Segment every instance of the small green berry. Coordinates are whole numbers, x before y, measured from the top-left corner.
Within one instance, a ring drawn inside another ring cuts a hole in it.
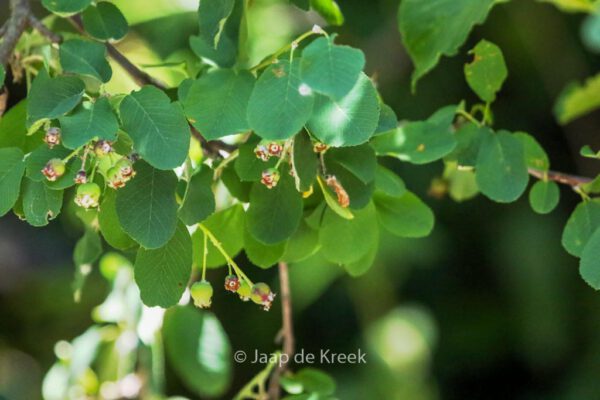
[[[122,177],[126,182],[128,181],[135,176],[135,170],[133,169],[133,165],[131,161],[130,160],[126,158],[122,158],[122,159],[118,161],[115,165],[115,166],[119,171]]]
[[[59,178],[65,173],[66,169],[65,163],[61,159],[53,158],[47,162],[47,163],[41,171],[44,176],[50,181],[55,181]]]
[[[96,183],[90,182],[78,186],[75,198],[75,203],[79,206],[87,209],[92,208],[98,207],[101,194],[101,188]]]
[[[240,287],[238,288],[237,293],[242,301],[249,301],[251,296],[252,291],[250,285],[245,281],[247,280],[242,280],[240,283]]]
[[[251,293],[251,300],[255,303],[263,306],[264,311],[268,311],[269,310],[274,299],[275,295],[271,290],[269,286],[265,283],[260,282],[255,284],[252,288]]]
[[[124,187],[126,183],[126,181],[121,174],[120,170],[117,166],[113,166],[108,170],[106,174],[106,178],[108,186],[114,189],[118,189]]]
[[[207,280],[203,280],[195,283],[190,287],[190,292],[195,305],[200,308],[209,308],[211,305],[213,290],[212,285]]]

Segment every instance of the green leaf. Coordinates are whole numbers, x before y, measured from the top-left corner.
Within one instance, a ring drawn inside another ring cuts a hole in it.
[[[288,242],[284,241],[276,244],[268,245],[262,243],[257,240],[250,234],[248,230],[245,230],[244,241],[244,250],[249,260],[255,265],[264,269],[266,269],[274,265],[280,260],[284,253]]]
[[[212,313],[191,308],[178,306],[166,311],[163,329],[165,352],[171,366],[188,389],[203,397],[221,397],[229,386],[231,378],[231,346],[223,328],[218,320]]]
[[[310,4],[311,8],[321,15],[328,23],[334,26],[341,26],[344,22],[344,17],[336,1],[334,0],[310,0]]]
[[[129,27],[126,19],[117,6],[109,2],[100,2],[95,6],[88,7],[82,14],[82,20],[85,31],[91,36],[96,39],[105,41],[112,40],[120,40],[127,34]]]
[[[478,126],[470,122],[463,125],[455,132],[456,146],[454,150],[444,158],[447,161],[455,161],[458,165],[468,167],[475,167],[482,141],[487,136],[493,134],[493,132],[490,128],[483,126]]]
[[[171,171],[160,171],[143,162],[138,162],[135,166],[137,174],[125,187],[117,191],[116,202],[116,210],[119,221],[124,231],[145,248],[152,249],[161,247],[169,241],[175,232],[177,221],[177,205],[175,197],[177,182],[177,176]]]
[[[201,76],[198,80],[194,81],[187,94],[183,103],[186,114],[196,129],[208,140],[214,140],[229,135],[246,132],[249,128],[247,117],[247,108],[251,93],[254,87],[255,79],[248,71],[242,71],[237,73],[232,70],[219,69]]]
[[[136,245],[136,243],[122,228],[119,221],[116,209],[116,192],[112,190],[104,190],[103,199],[98,211],[98,220],[101,233],[108,244],[118,250],[126,250]]]
[[[269,189],[264,185],[260,183],[255,183],[252,188],[250,195],[250,205],[247,212],[247,226],[248,230],[253,237],[264,244],[276,244],[285,240],[292,236],[299,226],[302,217],[303,205],[302,198],[299,192],[296,191],[293,179],[286,171],[282,171],[279,183],[274,188]]]
[[[598,6],[600,3],[596,0],[539,0],[537,1],[552,3],[557,7],[563,11],[568,12],[584,12],[592,14],[598,10]]]
[[[25,169],[25,163],[23,162],[24,154],[19,148],[2,148],[0,151],[0,216],[5,215],[15,204],[19,197],[21,182]]]
[[[147,250],[143,248],[139,248],[135,261],[134,268],[135,280],[140,290],[140,295],[144,304],[149,307],[158,306],[166,308],[176,305],[186,289],[192,270],[192,242],[185,224],[179,223],[173,236],[165,245],[159,248]]]
[[[281,259],[289,263],[293,263],[303,261],[317,252],[320,247],[318,237],[318,230],[312,229],[303,218],[299,227],[295,233],[291,237],[288,241],[284,253],[281,257]]]
[[[516,201],[526,189],[529,177],[525,160],[523,145],[518,138],[506,131],[501,131],[495,134],[489,134],[483,139],[477,161],[476,168],[477,185],[482,193],[492,200],[503,203]]]
[[[280,60],[265,70],[258,79],[250,98],[247,111],[249,124],[256,134],[265,139],[272,140],[281,140],[289,138],[300,131],[311,115],[313,108],[314,99],[313,94],[301,91],[300,60],[294,59],[291,64],[286,60]]]
[[[0,64],[0,88],[4,86],[5,78],[6,73],[5,68],[4,66]]]
[[[247,181],[242,181],[238,175],[235,169],[233,164],[229,164],[222,170],[221,175],[221,180],[231,195],[232,196],[237,199],[244,203],[249,203],[249,196],[252,185],[252,183]]]
[[[199,5],[198,13],[200,30],[199,31],[199,37],[207,43],[216,48],[218,44],[226,22],[233,10],[235,0],[202,0]]]
[[[68,16],[80,12],[84,10],[91,4],[92,0],[42,0],[42,5],[47,9],[52,12],[61,16]]]
[[[321,37],[315,40],[304,49],[302,53],[301,66],[301,75],[303,83],[307,84],[311,89],[319,93],[338,100],[348,94],[356,84],[359,78],[361,72],[365,64],[365,59],[364,55],[360,50],[347,46],[341,46],[334,43],[335,35],[328,37]]]
[[[522,142],[525,154],[525,160],[527,167],[543,171],[547,171],[550,167],[550,162],[548,156],[542,147],[533,136],[523,132],[517,132],[513,135]]]
[[[242,19],[244,12],[244,1],[234,1],[233,8],[227,18],[223,18],[224,12],[215,9],[224,6],[222,10],[227,11],[227,6],[230,0],[202,0],[198,11],[199,21],[199,36],[190,36],[190,46],[195,54],[204,61],[210,64],[215,64],[227,68],[235,66],[240,38],[243,33],[241,31]],[[214,9],[205,13],[204,9],[207,6]],[[218,25],[216,34],[213,37],[214,27]],[[221,21],[216,21],[219,17]]]
[[[304,131],[296,135],[294,139],[291,155],[291,162],[296,188],[298,191],[303,192],[308,191],[314,183],[316,179],[318,164],[317,156],[313,150],[313,145],[309,135]]]
[[[398,119],[393,109],[380,101],[380,112],[378,124],[373,136],[379,135],[393,131],[397,129],[398,125]]]
[[[600,230],[596,229],[587,242],[581,255],[580,266],[579,264],[580,273],[585,282],[596,290],[600,290]]]
[[[323,399],[319,396],[323,396],[334,395],[336,388],[336,384],[332,377],[325,373],[315,368],[304,368],[290,376],[286,376],[281,382],[283,388],[289,393],[293,394],[308,393],[320,395],[314,398],[317,400]],[[314,397],[310,397],[311,400]]]
[[[16,147],[21,149],[24,153],[28,153],[42,144],[42,133],[31,135],[27,135],[27,129],[26,125],[27,115],[27,100],[23,100],[7,110],[0,120],[0,148],[11,147]]]
[[[103,44],[86,40],[72,39],[61,44],[59,52],[61,65],[64,71],[79,74],[90,76],[99,80],[104,83],[108,82],[112,75],[112,70],[106,58],[107,54],[106,48]]]
[[[396,130],[386,134],[378,136],[372,141],[373,146],[378,154],[391,156],[416,164],[424,164],[439,160],[450,153],[455,149],[457,143],[454,135],[452,131],[452,125],[457,107],[455,106],[448,106],[439,110],[426,121],[413,122],[400,127]]]
[[[353,277],[357,277],[365,274],[373,265],[377,256],[378,248],[377,246],[374,246],[369,250],[370,251],[358,260],[354,262],[350,263],[344,265],[344,268],[349,275]]]
[[[79,78],[72,76],[59,76],[52,79],[43,68],[32,83],[28,98],[27,107],[27,118],[28,126],[31,126],[41,120],[57,118],[72,110],[79,102],[85,90],[85,85]]]
[[[434,68],[442,56],[452,56],[456,55],[460,47],[466,40],[474,25],[483,23],[494,4],[497,0],[428,0],[426,6],[422,0],[403,0],[400,5],[398,23],[403,42],[415,66],[415,70],[412,76],[412,84],[414,89],[418,80]]]
[[[256,156],[254,151],[260,140],[253,135],[247,142],[239,146],[239,155],[234,164],[235,171],[241,181],[255,182],[261,179],[262,172],[275,166],[278,160],[276,157],[272,157],[266,162]]]
[[[375,187],[374,183],[377,165],[377,161],[375,153],[372,147],[368,143],[363,145],[343,148],[331,148],[325,153],[324,158],[327,174],[335,176],[338,181],[347,193],[350,199],[350,208],[357,209],[367,206]]]
[[[62,139],[64,146],[71,149],[75,149],[87,143],[94,138],[102,139],[112,141],[116,140],[119,127],[117,118],[113,111],[108,98],[104,97],[100,97],[95,103],[88,102],[84,102],[76,108],[74,112],[59,118]]]
[[[367,254],[374,247],[376,247],[379,239],[379,228],[377,222],[375,207],[372,202],[362,209],[354,211],[354,219],[350,220],[342,218],[330,209],[326,209],[319,232],[319,242],[321,246],[321,252],[328,261],[340,264],[349,264],[357,261]]]
[[[587,242],[600,225],[600,200],[589,200],[581,203],[576,207],[566,224],[562,236],[562,243],[567,252],[576,257],[580,257]]]
[[[397,236],[409,238],[418,238],[428,236],[434,228],[434,215],[430,208],[420,199],[411,192],[407,191],[400,197],[392,196],[379,192],[374,195],[374,200],[377,210],[377,214],[380,224],[387,230]]]
[[[76,266],[89,265],[93,264],[98,259],[102,253],[102,245],[100,237],[94,230],[87,228],[82,238],[80,238],[76,244],[73,255],[73,259]]]
[[[49,221],[57,217],[62,207],[63,191],[59,190],[53,190],[48,187],[42,182],[36,182],[25,178],[23,185],[23,212],[28,223],[33,226],[38,227],[47,225]]]
[[[588,79],[582,84],[573,83],[565,88],[557,100],[554,110],[556,117],[561,124],[566,124],[595,110],[600,107],[600,73]]]
[[[375,186],[376,190],[388,195],[396,197],[401,197],[407,191],[404,181],[400,177],[390,170],[378,164],[377,163],[377,167],[375,177]]]
[[[181,108],[178,104],[172,103],[166,94],[153,86],[146,86],[140,90],[132,93],[124,98],[120,105],[120,112],[123,128],[134,141],[134,147],[147,162],[156,168],[166,170],[178,167],[185,161],[188,153],[190,141],[190,130]]]
[[[473,55],[473,61],[465,66],[464,71],[467,82],[473,91],[484,101],[489,103],[494,101],[508,75],[508,72],[501,49],[493,43],[482,39],[469,53]]]
[[[201,169],[193,175],[187,185],[185,195],[182,203],[178,211],[179,219],[189,226],[194,225],[204,220],[215,211],[215,197],[212,188],[213,172],[207,165],[202,165]]]
[[[376,91],[371,81],[365,74],[361,73],[358,80],[349,93],[342,98],[334,100],[322,95],[317,95],[312,115],[306,126],[311,134],[324,143],[334,147],[359,145],[369,140],[378,126],[380,107]]]
[[[206,227],[215,236],[229,256],[233,258],[241,251],[244,245],[244,235],[245,219],[246,215],[241,204],[238,204],[215,213],[202,222],[202,225]],[[193,256],[196,267],[201,268],[204,249],[204,235],[201,229],[198,229],[192,236],[194,254]],[[208,249],[207,260],[207,267],[217,267],[226,264],[226,260],[210,240],[206,240]]]
[[[537,214],[546,214],[552,211],[558,204],[560,196],[559,186],[555,182],[549,181],[544,181],[540,180],[533,185],[529,194],[529,201],[532,208]]]

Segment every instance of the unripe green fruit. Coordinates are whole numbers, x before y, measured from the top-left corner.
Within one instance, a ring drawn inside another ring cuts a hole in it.
[[[53,158],[47,162],[47,163],[41,171],[44,176],[50,181],[55,181],[65,173],[66,169],[65,163],[61,159]]]
[[[265,283],[260,282],[255,284],[252,288],[251,293],[251,300],[255,303],[263,306],[264,310],[267,311],[269,310],[274,299],[275,295],[271,290],[269,286]]]
[[[248,301],[250,298],[252,292],[251,288],[245,279],[240,282],[240,287],[238,288],[237,293],[240,297],[240,299],[244,301]]]
[[[98,207],[99,201],[101,194],[101,189],[96,183],[90,182],[78,186],[75,198],[75,203],[81,207],[88,209]]]
[[[107,171],[106,176],[108,186],[114,189],[118,189],[124,187],[126,182],[126,181],[121,174],[120,170],[117,166],[113,166]]]
[[[213,294],[213,289],[211,284],[207,281],[203,280],[204,281],[197,282],[192,285],[190,289],[190,292],[195,305],[200,308],[210,308]]]

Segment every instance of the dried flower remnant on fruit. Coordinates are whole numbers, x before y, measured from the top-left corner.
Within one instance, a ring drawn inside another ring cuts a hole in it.
[[[55,146],[60,144],[61,142],[61,132],[60,128],[56,127],[51,127],[46,130],[44,138],[44,142],[47,144],[49,148],[53,148]]]
[[[326,152],[329,148],[329,146],[323,143],[319,142],[316,142],[313,147],[313,151],[316,153],[322,153]]]
[[[261,183],[265,185],[268,189],[271,189],[278,185],[277,184],[280,178],[280,174],[278,170],[275,168],[270,168],[262,172]]]
[[[101,194],[101,189],[96,183],[90,182],[78,186],[75,198],[75,202],[77,205],[86,209],[98,207]]]
[[[113,148],[111,142],[104,140],[100,140],[95,143],[94,147],[94,151],[97,156],[103,156],[108,154],[112,152]]]
[[[272,142],[267,145],[268,154],[271,156],[277,157],[281,157],[281,156],[283,152],[283,147],[280,143]]]
[[[326,178],[326,182],[329,187],[333,189],[336,194],[338,203],[341,207],[345,208],[349,207],[350,203],[349,197],[346,191],[336,177],[332,175],[328,175]]]
[[[234,293],[238,291],[241,285],[240,282],[239,278],[235,275],[227,275],[225,279],[225,281],[224,286],[227,291],[234,292]]]
[[[193,284],[190,289],[190,293],[195,305],[200,308],[209,308],[212,302],[213,290],[212,285],[207,280],[203,280]]]
[[[48,181],[55,181],[59,178],[64,175],[66,168],[65,163],[61,159],[55,158],[50,160],[49,160],[42,170],[41,169],[42,174],[46,177]]]
[[[275,297],[275,295],[267,284],[260,282],[262,283],[257,283],[252,287],[251,294],[251,300],[255,303],[263,306],[264,311],[269,311],[270,308]]]
[[[267,146],[260,144],[259,143],[254,150],[255,156],[265,162],[269,160],[270,156]]]
[[[79,170],[81,171],[78,171],[74,179],[74,182],[79,185],[87,183],[87,175],[85,171],[83,170]]]
[[[246,280],[242,280],[240,283],[240,287],[238,288],[237,293],[242,301],[249,301],[252,294],[252,289]]]

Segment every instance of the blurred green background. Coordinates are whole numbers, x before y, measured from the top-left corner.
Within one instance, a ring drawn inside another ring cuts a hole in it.
[[[497,205],[481,197],[459,204],[445,198],[425,197],[437,215],[433,236],[419,240],[400,240],[385,235],[375,266],[363,278],[351,279],[338,268],[313,259],[291,267],[297,347],[313,353],[325,348],[335,352],[353,352],[360,348],[367,353],[367,365],[318,365],[337,379],[339,399],[600,399],[600,297],[578,277],[577,260],[569,256],[560,245],[561,229],[580,196],[563,187],[561,206],[548,216],[534,215],[525,198],[510,206]],[[598,166],[577,156],[581,145],[600,146],[600,114],[592,114],[565,127],[557,125],[552,112],[556,98],[569,82],[586,78],[600,69],[600,58],[582,29],[587,17],[563,13],[550,5],[528,0],[515,1],[496,7],[485,25],[476,28],[458,56],[445,60],[420,83],[416,94],[410,94],[411,64],[402,46],[396,23],[398,0],[339,0],[346,19],[338,41],[361,48],[367,54],[367,73],[374,76],[381,94],[401,120],[423,119],[442,106],[466,100],[471,104],[476,101],[463,79],[462,67],[469,58],[465,52],[483,38],[497,43],[503,50],[511,74],[494,107],[495,127],[531,132],[549,153],[553,169],[595,176]],[[55,224],[36,230],[11,215],[0,219],[0,399],[41,399],[42,378],[55,361],[55,343],[77,337],[93,323],[91,311],[107,297],[109,285],[96,268],[89,277],[80,303],[73,303],[71,287],[74,274],[71,256],[75,242],[81,234],[72,214],[64,213]],[[192,59],[186,38],[195,32],[197,0],[117,0],[133,29],[119,47],[141,65]],[[275,349],[274,339],[280,327],[280,302],[267,314],[217,290],[213,310],[229,336],[233,350],[270,352]],[[255,0],[250,21],[252,58],[256,62],[320,20],[316,17],[273,0]],[[390,160],[388,166],[398,171],[413,191],[426,196],[431,180],[442,175],[442,163],[418,167]],[[232,390],[222,398],[228,399],[260,370],[256,365],[235,364]],[[167,394],[193,398],[170,369],[167,362]],[[185,72],[153,67],[146,70],[175,85],[185,77]],[[254,277],[271,283],[277,292],[276,270],[262,271],[248,265]],[[127,78],[118,73],[110,84],[115,88],[133,89]],[[23,96],[23,87],[10,86],[12,105]],[[0,24],[7,18],[7,0],[0,1]],[[209,272],[219,283],[222,270]],[[46,15],[38,3],[37,16]]]

